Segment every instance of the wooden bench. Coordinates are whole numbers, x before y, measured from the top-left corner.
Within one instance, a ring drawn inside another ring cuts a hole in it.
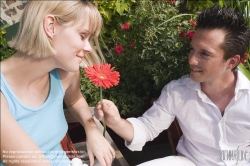
[[[77,152],[81,151],[82,152],[87,151],[86,142],[84,141],[73,144],[72,140],[69,134],[67,133],[63,140],[61,142],[62,147],[64,151],[67,151],[71,153],[67,153],[68,156],[71,160],[73,156],[74,157],[81,158],[83,157],[84,162],[88,164],[89,164],[89,161],[87,157],[87,152],[85,156],[83,155],[85,154],[78,154]],[[112,164],[114,166],[129,166],[129,165],[118,148],[117,147],[114,142],[110,136],[106,130],[105,137],[110,143],[113,148],[114,148],[115,152],[115,158]],[[68,123],[79,123],[66,109],[65,112],[65,116]],[[93,116],[94,120],[101,132],[102,133],[104,128],[103,127],[101,123]],[[93,166],[98,166],[100,165],[97,159],[95,159],[95,165]],[[94,112],[93,107],[90,107],[90,109],[93,115]],[[84,156],[81,156],[82,155]]]

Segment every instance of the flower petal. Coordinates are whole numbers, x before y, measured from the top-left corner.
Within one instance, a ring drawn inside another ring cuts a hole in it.
[[[89,81],[93,82],[95,86],[100,86],[104,88],[104,89],[112,87],[118,85],[118,84],[120,80],[120,76],[119,72],[115,71],[113,66],[112,69],[110,64],[101,64],[103,65],[94,64],[93,67],[89,66],[88,67],[84,69],[86,73],[84,74],[91,80]]]

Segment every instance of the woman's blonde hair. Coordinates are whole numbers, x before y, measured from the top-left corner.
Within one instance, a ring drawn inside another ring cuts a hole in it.
[[[70,1],[66,0],[48,1],[44,1],[30,0],[27,4],[21,17],[18,31],[16,37],[8,44],[13,48],[21,52],[37,58],[42,58],[46,57],[57,54],[52,45],[51,39],[47,35],[44,30],[43,19],[49,14],[54,15],[56,19],[60,25],[65,25],[68,23],[76,24],[75,23],[82,25],[89,21],[90,25],[91,36],[90,43],[92,47],[92,52],[84,56],[84,59],[81,65],[85,67],[89,65],[104,63],[105,61],[104,57],[101,51],[99,46],[98,37],[102,28],[103,24],[102,18],[98,10],[92,3],[85,0],[74,0]],[[97,55],[96,49],[99,53]]]

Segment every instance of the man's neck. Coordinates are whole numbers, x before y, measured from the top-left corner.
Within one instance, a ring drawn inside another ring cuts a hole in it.
[[[217,106],[219,110],[223,113],[223,112],[234,96],[235,89],[237,78],[237,72],[232,72],[232,74],[227,77],[226,78],[225,80],[218,82],[208,83],[202,82],[201,85],[201,89],[213,103]]]
[[[213,81],[209,82],[201,82],[201,90],[205,93],[209,92],[210,93],[221,94],[223,94],[221,95],[229,93],[227,92],[232,90],[234,91],[236,85],[237,77],[237,71],[234,71],[227,74],[227,75],[223,77],[218,80]]]

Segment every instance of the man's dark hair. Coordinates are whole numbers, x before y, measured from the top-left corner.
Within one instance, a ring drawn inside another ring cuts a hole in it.
[[[249,47],[250,35],[250,29],[249,29],[245,20],[243,14],[235,12],[231,8],[225,7],[222,8],[218,6],[214,6],[214,7],[206,9],[200,13],[200,14],[197,19],[197,24],[196,29],[206,29],[210,30],[215,29],[223,29],[226,34],[224,42],[221,46],[225,53],[224,58],[226,60],[233,56],[238,54],[242,58],[246,52],[248,47]]]

